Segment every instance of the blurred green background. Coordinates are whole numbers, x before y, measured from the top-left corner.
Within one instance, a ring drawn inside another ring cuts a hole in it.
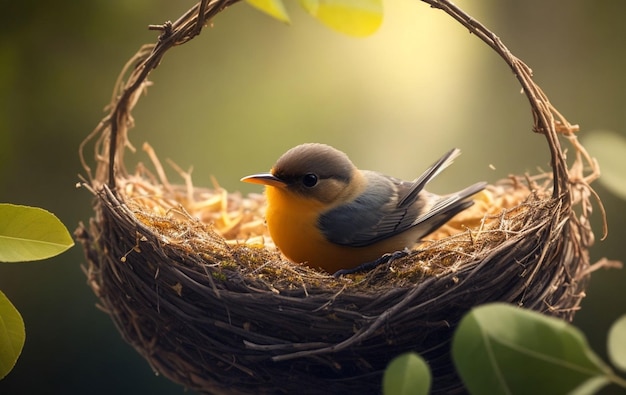
[[[548,170],[548,149],[543,137],[531,132],[532,121],[526,100],[510,70],[490,49],[444,14],[416,0],[386,1],[384,26],[374,35],[363,40],[344,36],[326,28],[289,2],[293,26],[284,25],[241,3],[224,12],[193,42],[170,51],[151,79],[155,82],[134,113],[137,125],[130,138],[139,149],[145,140],[152,144],[162,160],[169,157],[184,168],[194,167],[194,184],[208,186],[212,174],[229,190],[261,191],[238,181],[241,176],[268,169],[284,150],[305,141],[327,142],[347,152],[359,167],[376,169],[398,177],[412,178],[453,145],[465,153],[430,189],[441,194],[479,180],[494,181],[511,173],[535,172],[538,167]],[[43,207],[57,214],[70,230],[92,215],[90,193],[74,187],[82,170],[77,153],[79,142],[98,124],[120,69],[141,44],[154,42],[157,34],[146,29],[147,25],[177,19],[193,2],[100,0],[84,2],[1,1],[0,50],[0,201]],[[183,394],[185,389],[155,374],[141,357],[122,341],[110,319],[95,307],[96,301],[80,268],[85,259],[78,245],[62,256],[43,262],[0,265],[0,287],[24,316],[27,333],[25,349],[14,370],[0,384],[0,394]],[[587,134],[602,129],[626,134],[626,24],[626,2],[563,0],[491,1],[458,1],[459,5],[499,35],[510,50],[533,68],[537,80],[559,110]],[[605,337],[610,324],[626,310],[626,273],[623,269],[595,272],[575,323],[587,334],[594,349],[605,357]],[[625,261],[625,202],[596,182],[595,186],[607,209],[610,232],[606,241],[598,241],[591,251],[592,262],[604,257]],[[142,150],[128,155],[130,163],[148,160]],[[598,239],[602,233],[599,214],[592,218]]]

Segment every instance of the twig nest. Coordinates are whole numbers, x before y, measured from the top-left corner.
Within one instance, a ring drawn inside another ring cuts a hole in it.
[[[124,339],[143,355],[155,370],[190,389],[205,393],[236,394],[368,394],[380,392],[383,371],[391,358],[408,351],[417,351],[427,360],[434,375],[433,393],[463,392],[449,357],[450,338],[461,317],[473,306],[492,301],[504,301],[570,320],[582,300],[589,272],[588,248],[594,240],[587,219],[591,212],[589,182],[598,174],[594,163],[577,142],[573,127],[556,112],[530,77],[527,67],[504,50],[530,98],[537,131],[545,135],[551,154],[552,173],[535,176],[512,176],[491,185],[476,197],[477,204],[463,212],[412,251],[410,255],[369,272],[336,278],[323,271],[286,261],[274,247],[263,223],[264,196],[258,195],[242,196],[215,186],[211,189],[193,187],[190,175],[178,170],[185,183],[176,186],[168,181],[156,156],[147,145],[154,173],[141,164],[132,175],[123,167],[123,152],[128,145],[127,132],[133,121],[130,112],[148,82],[146,78],[169,47],[189,40],[230,1],[202,2],[171,26],[167,26],[157,45],[144,47],[126,66],[133,67],[126,83],[120,83],[108,114],[86,141],[95,140],[96,175],[84,164],[90,179],[82,184],[95,195],[95,217],[75,232],[84,247],[88,263],[84,271],[102,309],[111,316]],[[557,133],[563,134],[573,143],[575,156],[572,167],[568,169]],[[583,163],[589,163],[594,170],[592,176],[583,176]]]
[[[478,202],[415,248],[411,255],[368,273],[335,278],[322,271],[286,261],[273,246],[263,224],[263,196],[228,194],[222,188],[205,189],[169,184],[140,167],[137,173],[118,180],[117,193],[104,186],[96,192],[96,219],[77,233],[88,254],[87,280],[125,338],[149,361],[155,370],[188,387],[203,392],[250,394],[265,393],[334,393],[373,393],[380,387],[382,371],[391,358],[411,349],[424,355],[435,374],[435,390],[444,392],[460,387],[449,359],[448,344],[452,331],[463,314],[473,306],[490,301],[505,301],[571,319],[583,295],[587,257],[572,229],[570,207],[560,198],[551,198],[550,177],[511,177],[490,186],[476,198]]]

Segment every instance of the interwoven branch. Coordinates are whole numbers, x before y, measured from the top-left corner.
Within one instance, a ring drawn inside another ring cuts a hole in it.
[[[551,150],[552,165],[554,179],[560,181],[554,184],[553,196],[557,197],[567,188],[568,172],[564,157],[558,140],[555,119],[555,114],[569,135],[576,131],[578,127],[570,124],[557,112],[541,89],[532,79],[532,70],[522,61],[511,53],[498,37],[483,25],[451,2],[446,0],[421,0],[436,8],[441,9],[460,23],[493,49],[507,63],[522,86],[523,90],[529,101],[534,119],[534,131],[545,134]]]
[[[101,149],[96,156],[102,159],[108,158],[106,171],[110,188],[115,189],[115,171],[125,172],[121,168],[123,149],[117,149],[118,146],[129,146],[126,130],[134,124],[131,112],[138,99],[139,95],[148,84],[147,79],[150,73],[158,66],[166,52],[173,47],[184,44],[199,35],[206,23],[217,14],[240,0],[202,0],[173,23],[167,22],[161,25],[150,25],[149,29],[162,31],[157,43],[144,46],[131,60],[120,77],[110,105],[110,113],[90,136],[111,134],[104,137],[108,142],[108,147]],[[448,0],[421,0],[434,8],[441,9],[465,27],[493,49],[509,66],[520,83],[530,103],[534,120],[534,130],[545,135],[549,142],[554,180],[558,180],[553,189],[553,196],[557,197],[567,189],[567,184],[570,178],[558,137],[558,132],[571,137],[578,129],[577,125],[572,125],[555,109],[539,86],[532,79],[532,70],[518,58],[514,56],[494,33]],[[83,165],[93,182],[90,169],[83,157],[83,148],[89,138],[81,146],[80,152]],[[596,173],[597,165],[584,152],[585,157]],[[131,66],[133,68],[125,83],[122,79]],[[103,179],[97,175],[94,180]],[[98,172],[103,173],[105,168]]]
[[[116,186],[116,171],[124,172],[122,168],[124,149],[118,149],[129,145],[127,134],[128,129],[133,126],[133,119],[131,113],[141,94],[148,84],[147,78],[152,71],[157,68],[167,51],[175,46],[181,45],[196,37],[213,17],[231,5],[241,0],[201,0],[173,23],[168,21],[161,25],[150,25],[149,30],[158,30],[162,32],[155,44],[148,44],[143,46],[126,65],[116,84],[111,103],[108,107],[110,112],[100,123],[97,127],[81,145],[80,150],[81,161],[92,182],[103,181],[106,176],[109,187],[114,190]],[[96,148],[96,156],[99,160],[96,176],[92,176],[90,168],[85,160],[83,151],[87,143],[97,135],[98,141]],[[132,66],[130,73],[125,83],[123,79]],[[108,147],[103,143],[108,140]]]

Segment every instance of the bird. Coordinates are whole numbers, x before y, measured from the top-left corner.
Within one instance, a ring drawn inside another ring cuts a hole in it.
[[[268,173],[259,173],[240,178],[244,182],[265,185],[266,204],[265,221],[272,240],[284,256],[292,262],[323,269],[329,273],[351,273],[394,253],[406,250],[440,227],[455,215],[473,204],[472,196],[485,188],[486,182],[478,182],[460,191],[442,196],[426,191],[424,186],[452,163],[461,151],[455,148],[449,151],[413,181],[406,181],[374,171],[358,169],[345,153],[329,145],[318,143],[306,143],[291,148],[280,157]]]

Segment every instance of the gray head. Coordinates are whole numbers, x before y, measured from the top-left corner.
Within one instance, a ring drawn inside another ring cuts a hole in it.
[[[296,182],[305,175],[310,174],[316,175],[320,180],[323,179],[333,178],[339,181],[349,182],[352,176],[354,170],[354,166],[346,154],[326,144],[312,143],[295,146],[280,157],[272,169],[272,174],[290,183]]]
[[[329,203],[347,187],[352,179],[355,167],[346,154],[326,144],[308,143],[294,147],[281,156],[273,167],[271,173],[276,177],[286,183],[288,189],[298,194],[315,198],[325,203]]]
[[[272,168],[271,174],[261,174],[245,177],[243,181],[258,183],[275,187],[280,187],[300,196],[315,199],[325,204],[330,204],[347,189],[354,176],[356,169],[346,154],[328,145],[316,143],[308,143],[294,147],[283,154]]]

